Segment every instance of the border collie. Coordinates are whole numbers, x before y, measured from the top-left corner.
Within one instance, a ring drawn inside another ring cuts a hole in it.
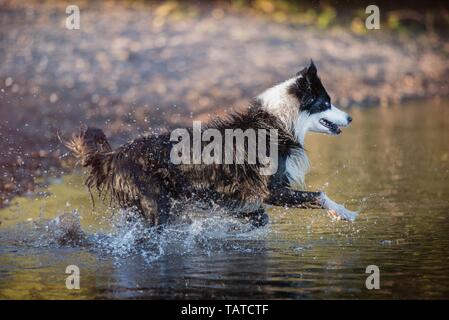
[[[161,226],[172,221],[172,218],[179,214],[179,209],[173,210],[175,203],[194,203],[210,209],[219,208],[232,215],[246,220],[256,227],[264,225],[268,222],[268,216],[265,210],[266,205],[272,205],[297,208],[317,208],[326,209],[337,218],[352,221],[357,214],[334,202],[322,192],[300,191],[293,189],[304,185],[304,177],[308,169],[309,163],[303,146],[306,133],[315,132],[336,135],[341,133],[341,127],[347,127],[352,120],[350,116],[333,105],[317,74],[316,67],[312,60],[309,65],[300,71],[292,78],[267,90],[255,98],[245,111],[231,114],[228,118],[214,120],[200,130],[214,129],[222,133],[229,129],[260,129],[277,130],[277,171],[271,175],[262,174],[263,165],[259,160],[255,163],[225,164],[214,163],[208,164],[175,164],[170,159],[171,151],[177,141],[170,140],[170,133],[154,134],[140,137],[116,149],[112,150],[103,132],[95,128],[86,128],[74,134],[66,146],[80,159],[83,166],[91,168],[85,183],[90,191],[95,188],[103,199],[108,198],[112,206],[137,210],[151,225]],[[248,151],[245,144],[245,160]]]

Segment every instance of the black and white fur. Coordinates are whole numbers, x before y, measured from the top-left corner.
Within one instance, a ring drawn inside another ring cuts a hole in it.
[[[175,142],[170,141],[170,134],[151,135],[140,137],[114,150],[109,145],[101,129],[88,128],[74,135],[71,141],[66,144],[90,171],[86,183],[90,190],[95,187],[104,198],[110,198],[111,204],[123,208],[132,208],[138,211],[153,225],[163,225],[171,221],[179,212],[179,207],[173,211],[173,203],[193,203],[210,209],[220,207],[230,214],[247,220],[256,226],[264,225],[269,220],[264,205],[272,205],[301,208],[319,208],[329,210],[339,218],[352,221],[357,215],[333,201],[322,192],[297,191],[296,188],[304,186],[304,178],[309,166],[308,160],[303,146],[306,133],[317,132],[335,135],[341,132],[340,127],[346,127],[352,121],[351,117],[333,105],[317,74],[316,66],[311,62],[309,66],[303,69],[292,78],[267,90],[254,99],[248,108],[242,112],[233,114],[226,119],[216,119],[202,129],[214,128],[223,133],[225,129],[276,129],[278,133],[278,170],[273,176],[261,175],[262,164],[185,164],[175,165],[170,160],[170,151]]]

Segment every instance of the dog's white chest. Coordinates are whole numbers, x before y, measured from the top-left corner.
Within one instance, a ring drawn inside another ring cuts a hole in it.
[[[288,157],[286,161],[286,171],[287,177],[291,185],[295,187],[305,187],[305,176],[309,169],[309,161],[307,155],[303,149],[295,149]]]

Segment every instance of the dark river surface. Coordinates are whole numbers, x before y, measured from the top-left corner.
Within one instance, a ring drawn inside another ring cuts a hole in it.
[[[50,187],[38,193],[15,199],[10,207],[0,210],[0,298],[56,299],[115,298],[286,298],[292,299],[351,298],[373,299],[408,298],[449,298],[449,107],[446,103],[436,104],[421,102],[400,107],[352,110],[353,124],[337,137],[311,135],[306,138],[306,147],[313,167],[307,177],[308,190],[322,189],[335,200],[360,213],[356,222],[333,221],[323,210],[269,209],[271,221],[267,227],[247,232],[245,226],[229,218],[214,214],[192,213],[194,222],[171,226],[158,235],[137,222],[125,223],[119,212],[113,215],[104,207],[98,206],[92,210],[88,194],[82,184],[82,174],[76,174],[53,181]],[[368,290],[365,285],[367,265],[377,265],[380,271],[380,290]],[[70,264],[80,268],[80,290],[66,289],[66,268]]]

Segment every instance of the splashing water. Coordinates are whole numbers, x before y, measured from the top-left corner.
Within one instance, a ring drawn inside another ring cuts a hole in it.
[[[121,210],[111,219],[112,231],[104,232],[86,233],[81,226],[81,218],[79,213],[76,209],[57,216],[49,220],[43,219],[22,223],[9,230],[9,241],[37,247],[84,247],[114,256],[121,259],[136,255],[141,255],[148,264],[164,256],[175,255],[185,255],[193,251],[200,251],[207,256],[225,249],[240,250],[244,248],[232,243],[232,239],[262,239],[268,232],[268,227],[254,229],[250,224],[228,216],[223,212],[209,212],[199,209],[190,208],[190,212],[185,214],[182,220],[161,229],[149,226],[141,216],[131,211]],[[2,241],[7,241],[8,237],[4,236]]]

